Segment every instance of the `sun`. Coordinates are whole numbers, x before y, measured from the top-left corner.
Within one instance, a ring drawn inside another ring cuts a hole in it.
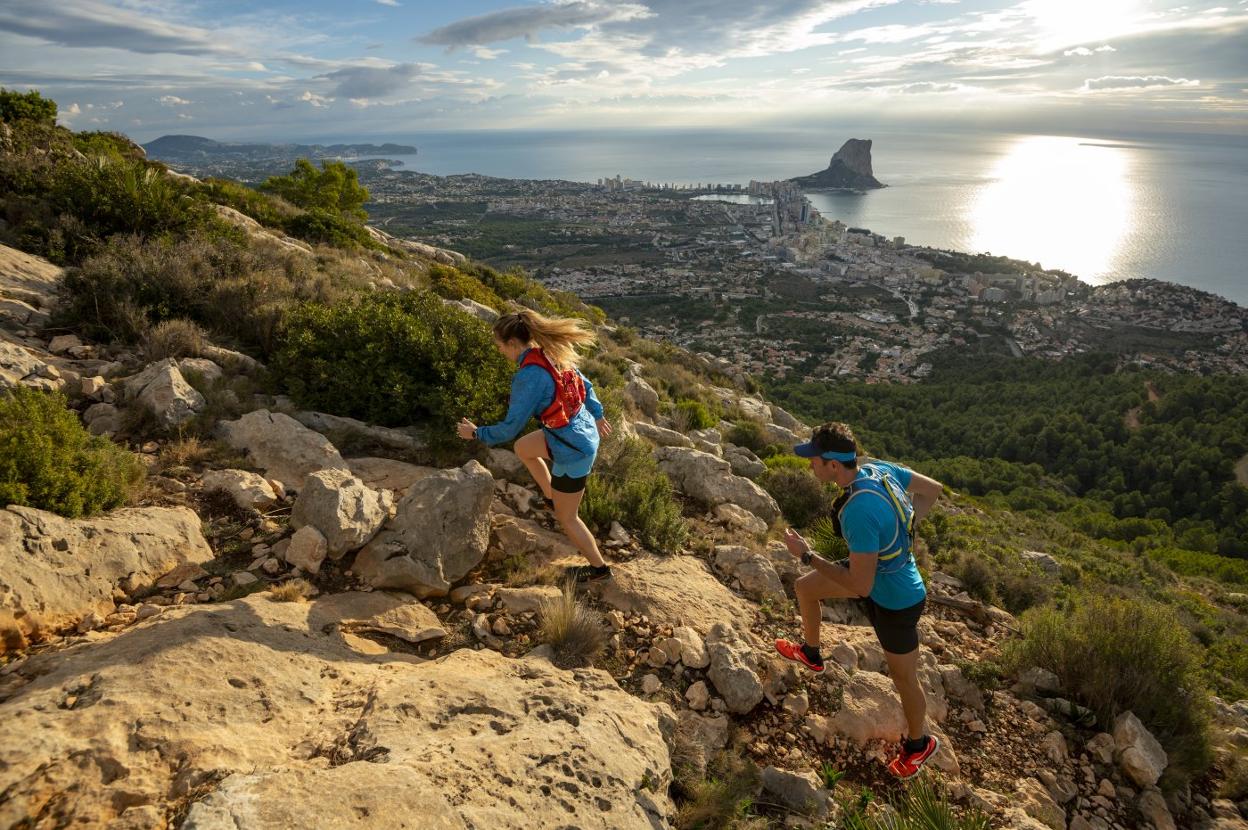
[[[1129,31],[1142,10],[1140,0],[1027,0],[1022,7],[1034,19],[1040,44],[1044,51],[1104,40]]]

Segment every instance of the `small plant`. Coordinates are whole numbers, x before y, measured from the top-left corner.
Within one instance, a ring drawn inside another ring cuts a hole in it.
[[[558,660],[569,665],[592,665],[597,658],[601,656],[606,644],[606,633],[601,615],[576,600],[575,583],[569,580],[564,586],[560,597],[544,602],[539,611],[541,640],[552,647]]]
[[[821,517],[813,523],[808,539],[816,552],[822,557],[833,561],[843,559],[849,556],[848,546],[841,534],[837,532],[834,524],[829,517]]]
[[[685,543],[689,531],[668,479],[659,469],[645,443],[635,439],[617,439],[609,444],[601,454],[598,470],[590,477],[580,513],[587,524],[601,532],[608,529],[612,521],[618,521],[649,549],[662,553],[674,553]]]
[[[767,441],[761,424],[753,420],[743,419],[736,422],[733,428],[729,430],[724,439],[728,442],[749,449],[757,454],[763,452],[767,445]]]
[[[796,527],[806,527],[818,519],[832,515],[835,490],[820,481],[808,470],[781,467],[776,469],[770,469],[758,478],[758,482],[776,501],[786,519]]]
[[[720,418],[706,404],[698,400],[685,399],[678,402],[675,407],[675,411],[683,414],[688,429],[697,430],[704,430],[715,426]]]
[[[167,443],[160,449],[159,460],[160,466],[165,469],[182,466],[190,467],[205,462],[213,457],[215,448],[195,435],[181,435],[177,438]]]
[[[991,825],[987,816],[974,809],[959,812],[949,803],[943,791],[926,778],[919,778],[891,800],[892,811],[873,810],[874,796],[870,790],[864,788],[855,799],[843,802],[843,826],[849,830],[989,830]]]
[[[137,489],[144,476],[144,467],[134,455],[104,438],[90,435],[83,427],[63,396],[20,387],[0,393],[0,506],[11,504],[34,507],[72,518],[114,508],[124,504]]]
[[[839,769],[834,765],[829,762],[825,762],[819,769],[819,776],[825,788],[832,791],[845,775],[845,771]]]
[[[277,602],[302,602],[316,594],[317,590],[311,583],[302,578],[296,578],[270,587],[268,591],[271,600]]]
[[[955,664],[961,671],[965,678],[983,691],[992,691],[1000,688],[1004,673],[1000,665],[992,660],[982,659],[984,660],[954,660]]]
[[[680,782],[680,788],[687,797],[678,809],[674,826],[680,830],[717,830],[721,828],[740,828],[748,822],[759,787],[759,770],[753,762],[738,751],[727,749],[720,752],[710,763],[704,778]]]

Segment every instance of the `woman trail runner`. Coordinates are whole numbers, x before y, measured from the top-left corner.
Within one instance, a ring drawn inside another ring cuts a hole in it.
[[[497,349],[519,367],[512,378],[510,405],[505,419],[497,424],[478,427],[466,418],[460,420],[456,433],[466,441],[475,438],[492,447],[514,439],[531,418],[537,418],[542,427],[515,441],[514,451],[529,470],[569,540],[587,558],[589,565],[569,569],[569,575],[580,581],[593,582],[610,578],[611,572],[587,526],[577,514],[600,442],[612,429],[590,382],[577,368],[577,347],[594,344],[596,338],[581,320],[548,318],[528,309],[502,316],[492,325]]]

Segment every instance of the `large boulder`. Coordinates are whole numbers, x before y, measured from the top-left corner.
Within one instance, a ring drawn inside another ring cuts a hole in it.
[[[768,523],[775,521],[780,515],[780,509],[774,499],[753,481],[733,474],[730,462],[705,452],[677,447],[660,447],[655,449],[654,454],[660,468],[671,480],[677,490],[710,508],[727,503],[736,504]]]
[[[246,451],[254,464],[262,469],[268,479],[281,481],[288,489],[299,490],[306,476],[323,469],[347,469],[348,465],[328,439],[283,413],[276,413],[261,409],[246,414],[237,420],[220,423],[219,430],[226,443],[238,450]]]
[[[21,346],[0,339],[0,389],[16,386],[27,378],[35,376],[45,364],[40,360],[29,350]]]
[[[705,635],[717,622],[729,622],[746,631],[753,622],[755,614],[753,604],[733,593],[716,578],[701,559],[685,555],[662,557],[647,555],[613,565],[614,578],[602,587],[602,599],[608,605],[625,612],[646,615],[652,623],[688,626]]]
[[[637,435],[650,441],[659,446],[670,447],[684,447],[691,448],[695,445],[692,440],[683,434],[674,430],[643,422],[635,422],[633,427]]]
[[[417,452],[427,449],[427,444],[421,432],[414,428],[400,429],[384,427],[366,423],[356,419],[311,411],[300,411],[295,413],[294,419],[308,428],[321,433],[337,433],[402,451]]]
[[[890,679],[874,671],[860,670],[850,676],[844,685],[842,708],[828,720],[832,732],[846,737],[861,745],[874,741],[896,742],[906,731],[906,722],[896,690]],[[932,717],[928,724],[932,733],[940,738],[941,746],[931,761],[936,768],[948,772],[955,772],[960,768],[949,741],[934,723],[938,718]],[[934,701],[930,689],[925,689],[929,703],[929,712]]]
[[[755,479],[762,475],[768,468],[750,449],[731,444],[724,444],[722,450],[723,456],[729,463],[733,474],[751,479]]]
[[[494,492],[494,480],[488,471],[476,461],[470,461],[461,468],[441,471],[414,483],[397,506],[395,515],[356,556],[354,571],[375,587],[394,588],[410,592],[421,598],[446,595],[452,584],[462,578],[483,560],[489,541],[489,508]]]
[[[356,619],[376,617],[366,594],[280,604],[257,594],[231,603],[173,608],[106,641],[33,657],[18,669],[24,685],[9,691],[0,707],[1,730],[22,740],[0,740],[0,827],[23,826],[38,815],[36,826],[119,827],[144,816],[145,826],[265,830],[294,827],[522,828],[567,826],[573,815],[579,827],[650,829],[666,825],[671,763],[660,726],[670,722],[670,709],[629,696],[604,671],[563,671],[540,659],[513,660],[491,651],[460,650],[433,662],[379,647],[366,649],[347,630]],[[183,825],[171,823],[193,801]]]
[[[306,477],[291,514],[291,526],[297,529],[310,524],[325,537],[329,558],[336,559],[361,547],[374,537],[388,518],[394,500],[390,492],[372,490],[347,470],[327,469],[312,474]]]
[[[393,459],[378,457],[355,457],[345,459],[351,473],[369,487],[375,490],[388,490],[403,494],[413,483],[438,472],[438,468],[421,466]]]
[[[171,358],[151,364],[137,375],[127,380],[124,385],[127,396],[135,400],[150,412],[161,426],[171,428],[184,423],[205,407],[205,398],[187,382],[178,368],[176,361]]]
[[[728,711],[738,714],[748,714],[764,698],[764,687],[758,675],[759,663],[758,657],[730,624],[717,622],[711,629],[705,641],[710,661],[708,676],[727,706]]]
[[[1023,778],[1015,782],[1014,789],[1016,802],[1026,814],[1037,820],[1051,830],[1066,830],[1066,811],[1058,804],[1044,785],[1034,778]]]
[[[70,628],[93,613],[104,616],[114,611],[114,590],[124,579],[130,589],[152,585],[156,579],[183,563],[204,563],[214,556],[202,534],[200,518],[188,508],[160,508],[122,509],[97,518],[72,520],[33,508],[10,506],[0,511],[0,606],[14,631],[0,631],[0,640],[20,642],[24,637]]]
[[[1147,787],[1155,785],[1168,764],[1167,755],[1161,745],[1136,716],[1131,712],[1124,712],[1114,720],[1113,731],[1116,757],[1124,773],[1139,787]]]
[[[639,411],[652,418],[656,416],[658,411],[659,398],[658,393],[638,374],[634,374],[627,382],[624,388],[624,393],[635,405]]]
[[[206,471],[201,478],[201,484],[204,490],[222,490],[228,493],[238,506],[248,509],[263,510],[273,505],[278,497],[271,485],[264,477],[252,472],[232,469]]]

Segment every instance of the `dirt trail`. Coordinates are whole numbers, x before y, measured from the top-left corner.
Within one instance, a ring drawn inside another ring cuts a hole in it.
[[[1143,407],[1133,407],[1124,414],[1124,425],[1130,430],[1137,430],[1140,426],[1139,415]],[[1150,381],[1145,383],[1148,402],[1153,403],[1157,402],[1161,400],[1160,394],[1152,382]],[[1248,470],[1245,470],[1245,475],[1248,475]]]

